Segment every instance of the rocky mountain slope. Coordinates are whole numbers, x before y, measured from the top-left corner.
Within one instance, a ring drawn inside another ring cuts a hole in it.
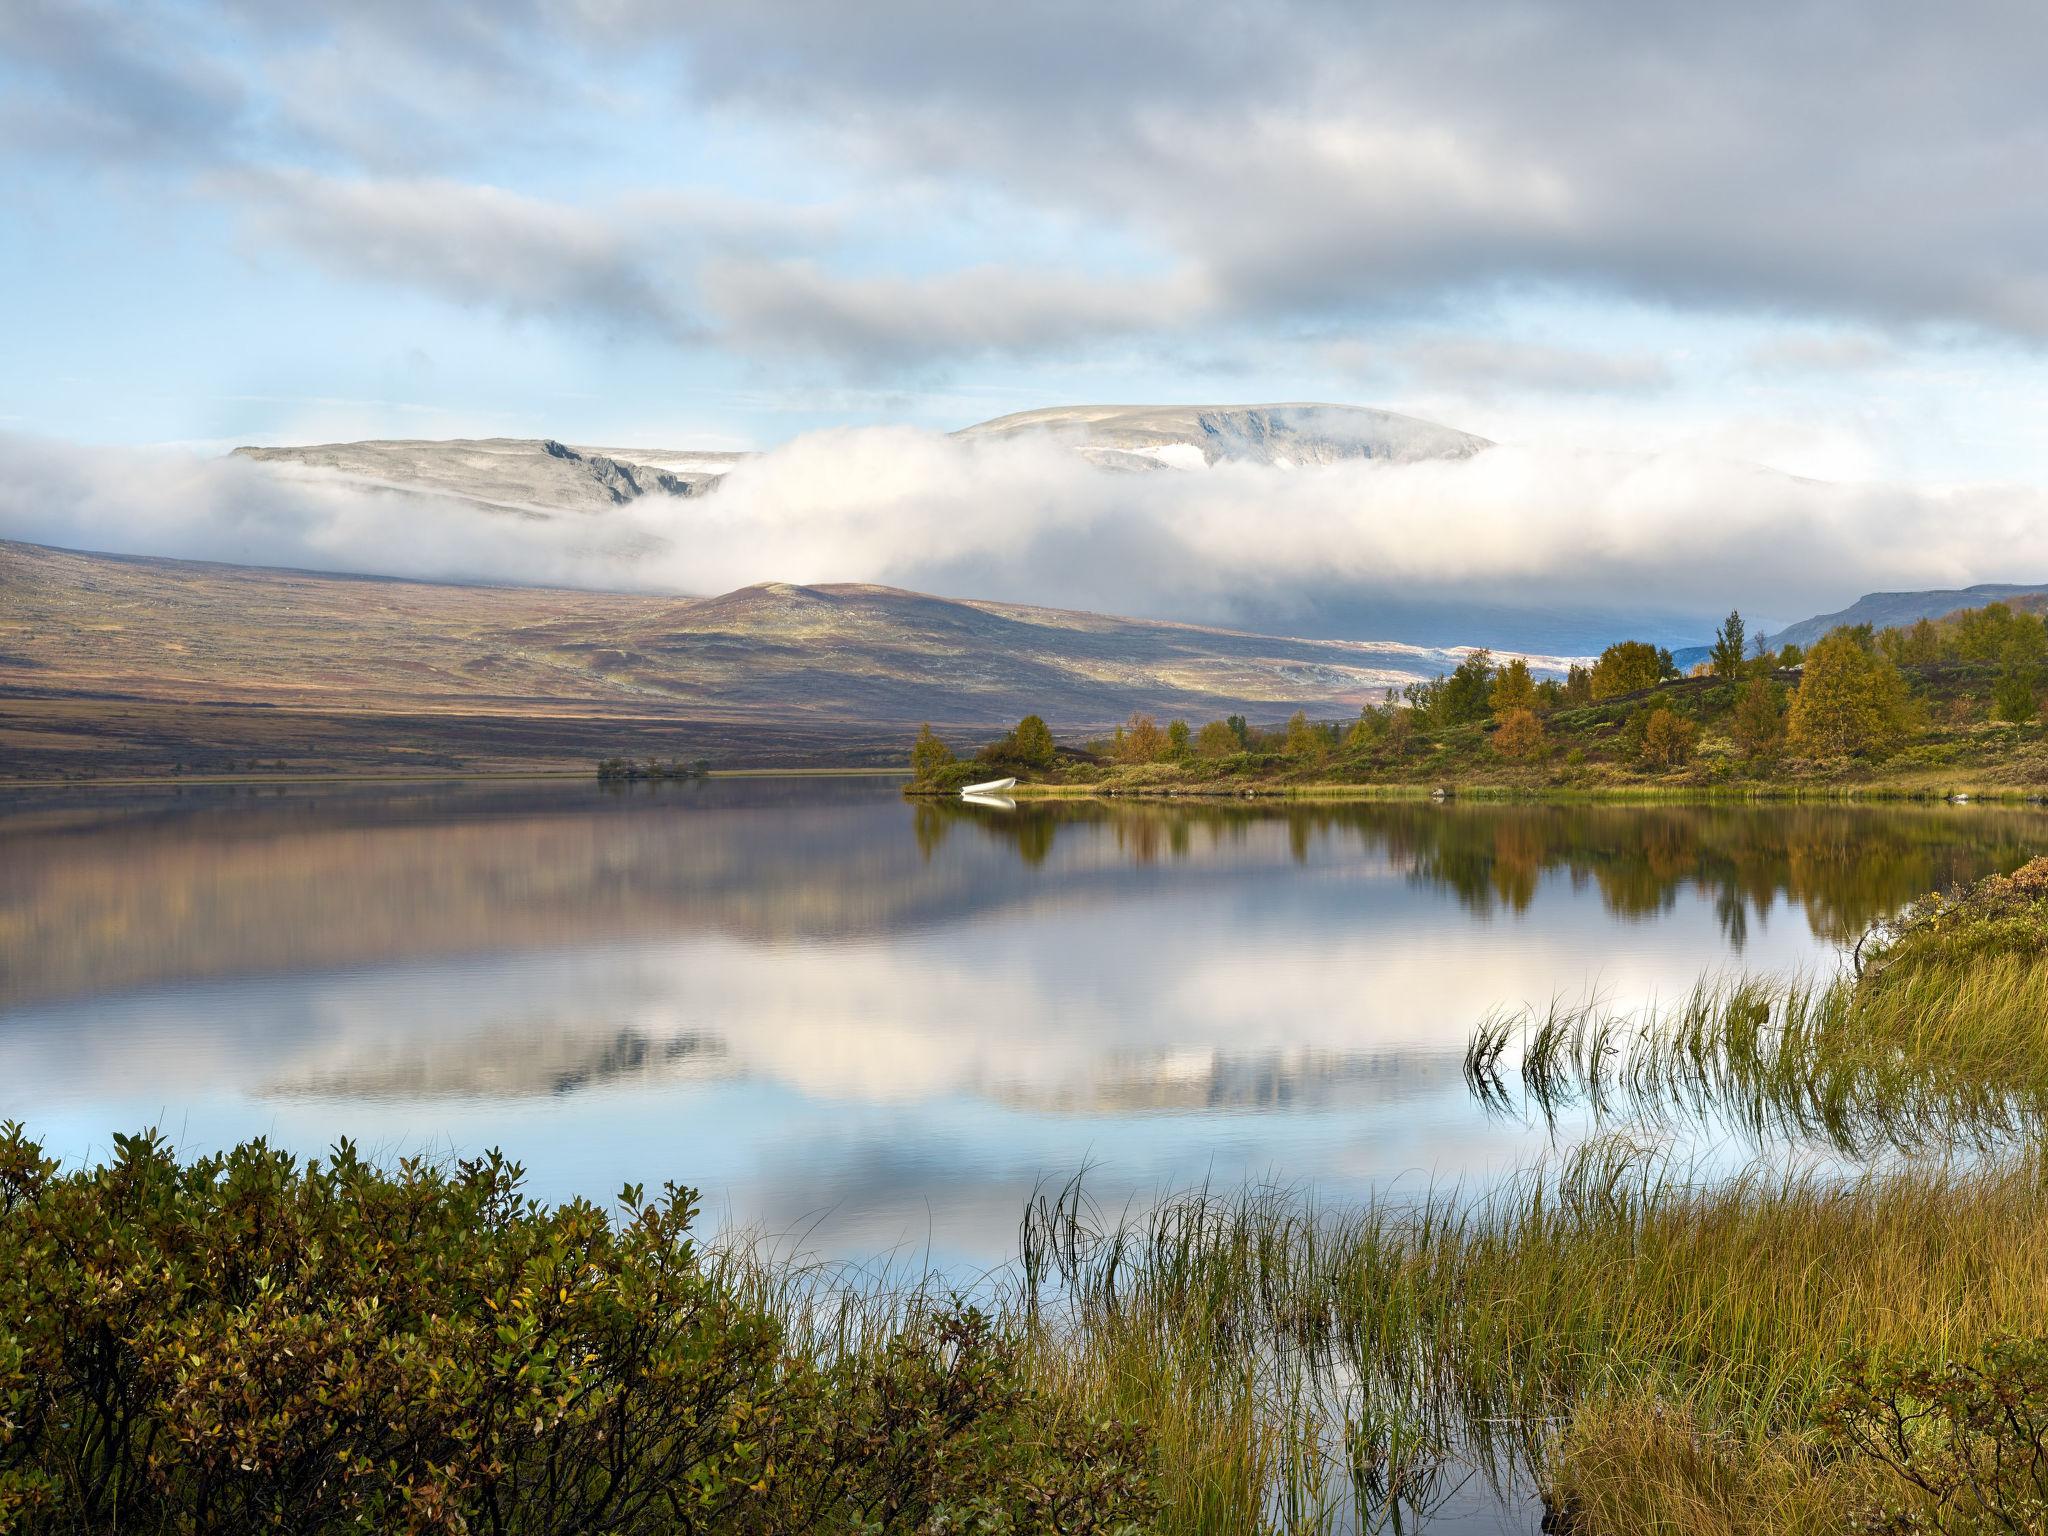
[[[1100,467],[1122,470],[1207,469],[1224,462],[1299,467],[1362,459],[1408,462],[1425,459],[1469,457],[1491,446],[1490,441],[1434,423],[1378,409],[1334,404],[1296,403],[1246,406],[1080,406],[1051,408],[1012,414],[964,429],[955,436],[989,439],[1039,433],[1064,444]]]
[[[1040,435],[1109,470],[1201,470],[1226,462],[1298,467],[1361,459],[1466,458],[1490,445],[1486,440],[1436,424],[1375,409],[1322,403],[1242,406],[1078,406],[1024,412],[968,427],[953,435],[970,440]],[[598,512],[652,494],[685,497],[703,495],[749,454],[703,450],[573,446],[550,439],[383,440],[298,446],[240,447],[235,456],[285,471],[328,475],[379,488],[448,497],[509,513],[546,516]]]
[[[708,489],[742,455],[574,448],[551,439],[495,439],[383,440],[301,446],[236,448],[234,456],[286,470],[323,473],[370,486],[455,498],[500,511],[530,515],[595,512],[655,493],[686,498]]]

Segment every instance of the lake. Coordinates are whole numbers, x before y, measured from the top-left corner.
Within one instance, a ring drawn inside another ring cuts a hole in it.
[[[1394,1181],[1498,1179],[1575,1133],[1487,1111],[1463,1081],[1471,1028],[1492,1010],[1598,993],[1620,1006],[1682,993],[1705,972],[1834,970],[1846,939],[1920,893],[2016,864],[2048,843],[2048,815],[1979,805],[1902,808],[1072,803],[1003,809],[905,803],[892,779],[790,777],[624,786],[555,782],[17,791],[0,798],[0,1108],[68,1160],[105,1152],[113,1132],[157,1125],[191,1151],[258,1134],[311,1154],[345,1135],[378,1152],[467,1153],[502,1145],[547,1199],[675,1178],[703,1190],[708,1224],[755,1228],[790,1250],[899,1268],[977,1271],[1010,1258],[1025,1198],[1085,1166],[1096,1200],[1112,1210],[1169,1189],[1270,1180],[1331,1201]]]

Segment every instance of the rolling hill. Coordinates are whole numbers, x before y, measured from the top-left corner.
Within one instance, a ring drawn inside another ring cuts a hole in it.
[[[931,596],[879,586],[763,584],[701,599],[556,589],[452,585],[66,551],[0,542],[0,770],[21,778],[82,768],[135,771],[281,760],[289,766],[464,766],[583,762],[609,752],[704,751],[725,761],[896,761],[907,731],[922,719],[972,732],[1039,711],[1065,732],[1100,729],[1138,709],[1169,717],[1348,715],[1389,688],[1455,666],[1456,650],[1266,636],[1179,624]]]

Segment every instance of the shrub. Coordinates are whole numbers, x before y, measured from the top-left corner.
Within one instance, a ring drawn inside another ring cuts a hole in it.
[[[1660,706],[1643,718],[1639,757],[1644,765],[1659,768],[1681,767],[1690,760],[1697,744],[1700,728],[1692,719]]]
[[[1492,739],[1495,749],[1504,756],[1516,759],[1526,759],[1538,755],[1543,749],[1546,739],[1543,725],[1531,709],[1524,707],[1509,710],[1501,719]]]
[[[913,778],[920,783],[930,783],[941,769],[955,761],[954,755],[949,747],[935,735],[927,722],[921,728],[913,744],[910,761]]]
[[[1060,1413],[1026,1381],[1018,1339],[970,1308],[915,1309],[883,1339],[835,1351],[811,1344],[693,1244],[694,1194],[671,1184],[656,1201],[625,1190],[618,1223],[586,1201],[546,1209],[520,1195],[520,1171],[495,1154],[443,1170],[413,1160],[381,1172],[343,1143],[329,1160],[303,1163],[258,1141],[183,1165],[155,1135],[118,1137],[110,1165],[65,1174],[12,1124],[0,1137],[0,1527],[25,1531],[718,1533],[1122,1530],[1151,1511],[1148,1455],[1135,1430]]]
[[[1845,1370],[1846,1384],[1831,1406],[1829,1428],[1846,1448],[1889,1468],[1908,1487],[1908,1497],[1865,1511],[1863,1529],[1887,1533],[1972,1533],[2000,1531],[2029,1536],[2048,1528],[2048,1339],[1992,1341],[1976,1361],[1929,1356],[1890,1361],[1857,1356]]]

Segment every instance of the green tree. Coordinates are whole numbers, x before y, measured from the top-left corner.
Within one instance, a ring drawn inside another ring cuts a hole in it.
[[[1185,720],[1177,719],[1169,723],[1167,730],[1167,753],[1171,758],[1180,759],[1189,756],[1190,746],[1190,728]]]
[[[928,722],[922,726],[913,744],[910,763],[913,778],[920,783],[929,783],[940,770],[954,762],[956,757],[947,745],[936,736]]]
[[[1908,628],[1888,628],[1879,634],[1880,647],[1896,665],[1930,665],[1943,660],[1943,640],[1940,632],[1930,620],[1924,617]]]
[[[1023,717],[1013,734],[1012,760],[1026,766],[1043,769],[1051,766],[1055,757],[1055,743],[1051,732],[1045,721],[1035,713]]]
[[[1904,682],[1895,664],[1874,649],[1866,649],[1855,630],[1841,627],[1818,642],[1805,656],[1801,681],[1787,714],[1787,737],[1792,745],[1807,756],[1826,758],[1862,752],[1882,752],[1895,742],[1905,728],[1906,698]]]
[[[1517,656],[1501,667],[1492,684],[1489,695],[1489,704],[1496,721],[1503,721],[1507,715],[1515,711],[1533,711],[1537,701],[1537,689],[1526,660]]]
[[[1285,754],[1298,762],[1313,763],[1322,761],[1327,751],[1327,741],[1323,733],[1308,721],[1304,711],[1298,710],[1288,720],[1283,747]]]
[[[2002,669],[1994,690],[1994,714],[1997,719],[2015,725],[2025,724],[2034,719],[2037,711],[2036,695],[2038,674],[2036,669],[2015,659],[2008,662]]]
[[[1233,736],[1240,751],[1248,747],[1249,730],[1244,716],[1234,714],[1227,717],[1224,723]]]
[[[1430,706],[1434,721],[1440,725],[1454,725],[1487,719],[1491,712],[1490,698],[1495,670],[1491,652],[1483,647],[1470,653],[1452,673],[1442,679]]]
[[[1730,724],[1731,734],[1738,751],[1747,759],[1756,760],[1771,756],[1782,744],[1785,732],[1783,699],[1780,688],[1768,675],[1759,675],[1751,679],[1740,691]]]
[[[1739,611],[1732,611],[1717,631],[1710,655],[1712,669],[1715,675],[1725,680],[1734,680],[1741,673],[1744,664],[1746,635],[1744,622]]]
[[[1624,641],[1606,647],[1592,670],[1590,678],[1590,697],[1596,701],[1650,689],[1662,681],[1669,666],[1669,653],[1646,642]]]
[[[1565,708],[1581,708],[1593,701],[1592,669],[1577,663],[1569,665],[1563,688]]]
[[[1219,759],[1233,755],[1242,750],[1241,741],[1228,722],[1223,720],[1212,720],[1204,725],[1195,737],[1194,750],[1198,757],[1206,759]]]

